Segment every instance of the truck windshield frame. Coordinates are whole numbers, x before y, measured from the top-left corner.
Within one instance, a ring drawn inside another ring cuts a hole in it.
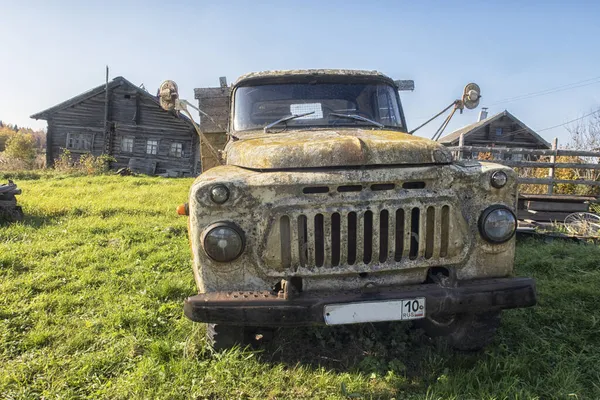
[[[323,129],[340,128],[386,129],[406,132],[404,117],[397,89],[393,85],[378,81],[359,82],[295,82],[242,85],[235,88],[233,96],[232,129],[237,132],[262,130],[271,123],[290,115],[306,114],[300,117],[288,120],[278,126],[278,130],[319,128]],[[352,118],[358,116],[363,118]]]

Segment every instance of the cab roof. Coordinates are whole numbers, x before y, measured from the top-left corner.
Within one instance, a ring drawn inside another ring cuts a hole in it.
[[[394,85],[394,81],[389,77],[380,72],[374,70],[370,71],[366,70],[336,69],[305,69],[303,70],[278,70],[255,72],[245,74],[238,78],[234,86],[244,85],[250,83],[256,84],[273,83],[280,83],[288,80],[301,81],[305,79],[310,80],[317,78],[326,78],[334,80],[340,80],[349,79],[353,81],[370,80],[379,80]]]

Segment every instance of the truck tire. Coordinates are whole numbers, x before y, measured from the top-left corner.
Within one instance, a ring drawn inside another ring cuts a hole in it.
[[[206,333],[207,341],[212,348],[217,351],[221,351],[235,347],[236,345],[242,347],[249,345],[257,346],[262,343],[270,341],[273,337],[274,333],[274,328],[267,328],[218,324],[207,324],[206,329]]]
[[[206,324],[206,335],[208,344],[215,350],[218,351],[226,350],[237,346],[244,346],[249,343],[246,342],[247,337],[244,326],[239,326],[219,324]]]
[[[418,326],[423,329],[429,337],[444,336],[449,345],[457,350],[464,351],[477,351],[482,349],[491,343],[500,324],[500,317],[501,311],[478,314],[460,314],[445,318],[434,319],[429,317],[418,322]]]

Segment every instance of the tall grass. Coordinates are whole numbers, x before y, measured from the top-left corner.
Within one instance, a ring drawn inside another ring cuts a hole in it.
[[[600,284],[600,251],[596,246],[556,242],[548,244],[532,241],[518,244],[517,273],[537,278],[540,304],[534,308],[504,312],[502,326],[494,344],[483,353],[463,354],[450,351],[441,340],[429,340],[407,323],[282,330],[273,342],[258,350],[240,349],[213,355],[205,346],[203,326],[188,321],[182,314],[182,300],[195,291],[190,265],[185,219],[174,214],[176,205],[186,201],[191,179],[168,180],[159,178],[103,176],[77,177],[39,175],[29,180],[24,174],[17,183],[24,190],[19,199],[27,216],[23,223],[0,227],[0,398],[121,399],[339,398],[513,399],[539,398],[600,399],[600,301],[596,291]]]

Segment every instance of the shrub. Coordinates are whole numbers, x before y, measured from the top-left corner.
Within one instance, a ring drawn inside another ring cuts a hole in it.
[[[30,135],[25,135],[17,134],[12,136],[7,140],[4,154],[7,159],[22,162],[29,166],[31,166],[36,157],[35,139]]]
[[[90,153],[85,153],[80,156],[78,160],[75,160],[72,154],[68,149],[64,149],[59,158],[55,159],[54,166],[55,170],[63,172],[79,174],[77,173],[84,173],[88,175],[97,175],[106,173],[109,171],[111,162],[116,162],[115,158],[109,155],[104,154],[97,156],[95,156]]]

